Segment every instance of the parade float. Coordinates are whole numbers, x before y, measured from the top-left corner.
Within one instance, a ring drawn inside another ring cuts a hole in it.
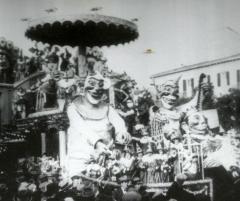
[[[51,45],[68,46],[77,47],[77,52],[74,58],[76,66],[73,74],[70,69],[65,69],[69,60],[69,52],[64,52],[61,56],[61,64],[66,64],[57,67],[57,62],[55,58],[56,52],[50,48],[44,50],[43,54],[51,54],[47,57],[48,62],[45,66],[44,70],[31,78],[23,80],[15,87],[14,100],[14,108],[24,108],[24,101],[27,96],[27,111],[20,111],[21,114],[17,124],[18,129],[24,132],[28,132],[32,129],[41,133],[42,147],[41,153],[46,152],[46,132],[47,128],[53,128],[54,132],[59,134],[59,147],[60,161],[63,161],[66,154],[66,135],[65,131],[68,126],[68,122],[64,110],[67,102],[76,92],[81,93],[81,88],[88,73],[97,70],[103,73],[106,71],[105,65],[106,59],[99,55],[100,51],[90,47],[96,46],[100,47],[121,44],[134,40],[138,37],[137,26],[133,23],[128,21],[113,17],[98,15],[81,15],[77,16],[70,16],[55,18],[45,18],[31,21],[25,35],[33,40]],[[39,51],[36,47],[32,51],[39,55]],[[114,96],[112,92],[110,96]],[[92,61],[94,61],[95,67]]]
[[[100,88],[101,82],[107,78],[113,83],[107,88],[108,92],[104,100],[116,109],[121,110],[121,102],[127,101],[130,97],[142,116],[133,128],[135,134],[132,138],[132,143],[112,143],[109,147],[110,153],[99,154],[97,158],[91,158],[84,170],[78,176],[83,179],[106,185],[119,186],[118,179],[123,175],[127,175],[129,181],[138,176],[150,192],[162,189],[165,193],[178,174],[187,174],[187,180],[184,184],[185,188],[194,194],[203,194],[213,199],[213,189],[212,180],[204,177],[204,157],[206,153],[200,142],[191,138],[189,131],[191,126],[185,129],[185,134],[181,135],[181,122],[184,118],[183,114],[190,114],[194,109],[201,110],[199,106],[201,102],[201,84],[199,84],[198,96],[190,104],[177,108],[175,104],[178,98],[178,81],[174,80],[167,82],[158,89],[160,104],[152,107],[152,103],[146,104],[149,94],[145,92],[137,92],[134,97],[128,89],[133,89],[134,81],[125,75],[116,74],[108,69],[105,64],[106,60],[96,46],[100,47],[127,43],[138,38],[137,26],[133,23],[119,18],[99,15],[80,15],[55,18],[50,17],[31,21],[25,35],[30,39],[50,45],[43,53],[43,70],[19,82],[14,84],[13,97],[13,113],[16,120],[16,130],[26,136],[36,135],[41,142],[41,154],[48,152],[48,148],[57,143],[59,166],[51,159],[41,159],[43,166],[51,166],[64,168],[69,150],[68,143],[69,143],[67,131],[70,125],[66,109],[76,95],[95,90],[95,86],[89,89],[90,81],[85,82],[86,77],[97,72],[101,75],[97,78],[93,76]],[[65,49],[60,60],[67,65],[58,66],[56,57],[59,47],[68,46],[77,47],[77,53],[74,58],[76,66],[73,74],[69,60],[72,54]],[[47,143],[48,139],[55,132],[55,140]],[[149,116],[150,121],[145,121],[145,115]],[[39,54],[37,47],[33,52]],[[49,168],[42,167],[44,171]],[[126,81],[132,84],[126,85]],[[116,96],[117,92],[122,95]]]

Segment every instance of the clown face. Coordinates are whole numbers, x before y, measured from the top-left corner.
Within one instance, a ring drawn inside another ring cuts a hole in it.
[[[130,182],[127,181],[121,181],[121,183],[120,184],[122,189],[126,191],[128,187],[128,183]]]
[[[163,126],[163,131],[164,137],[168,140],[173,140],[175,138],[179,138],[177,139],[181,138],[181,134],[179,128],[180,130],[180,125],[178,121],[172,121],[172,122]]]
[[[204,135],[208,133],[208,126],[206,117],[204,116],[200,113],[197,112],[192,114],[188,117],[188,123],[190,132],[193,133],[200,134]]]
[[[179,95],[179,91],[177,86],[173,83],[169,83],[164,85],[163,85],[160,96],[161,96],[161,102],[163,107],[167,109],[171,109],[175,106],[177,99],[178,101]]]
[[[164,108],[168,109],[172,109],[175,105],[178,98],[178,89],[174,88],[171,86],[166,86],[163,93],[161,95],[161,101]]]
[[[88,102],[93,105],[97,105],[102,101],[103,95],[105,91],[103,87],[104,87],[104,81],[100,79],[97,79],[93,77],[91,77],[86,81],[85,86],[85,96]]]

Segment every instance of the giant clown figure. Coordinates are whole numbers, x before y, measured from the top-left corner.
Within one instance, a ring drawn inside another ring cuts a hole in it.
[[[152,131],[151,132],[154,137],[161,137],[162,133],[163,133],[164,127],[171,127],[178,130],[180,127],[180,120],[183,114],[181,110],[175,106],[179,97],[178,79],[176,80],[171,80],[167,81],[164,83],[159,87],[157,87],[157,91],[160,99],[159,103],[151,108],[150,109],[150,122]],[[156,139],[159,140],[161,139]]]
[[[106,94],[107,90],[110,86],[110,81],[105,78],[99,73],[95,73],[95,74],[88,76],[85,81],[84,90],[84,95],[76,98],[70,105],[67,111],[70,123],[70,126],[68,130],[68,162],[67,169],[70,176],[77,175],[86,169],[88,164],[91,159],[98,158],[101,154],[109,152],[109,149],[114,142],[117,142],[122,144],[126,143],[130,140],[130,136],[127,132],[124,121],[114,109],[103,99],[106,98]]]

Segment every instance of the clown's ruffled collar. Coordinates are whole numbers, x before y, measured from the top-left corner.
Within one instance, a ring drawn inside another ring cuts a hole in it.
[[[171,110],[167,109],[163,107],[160,107],[158,111],[159,114],[165,115],[169,118],[175,120],[179,120],[181,118],[182,114],[182,112],[181,112],[176,108],[175,108]]]

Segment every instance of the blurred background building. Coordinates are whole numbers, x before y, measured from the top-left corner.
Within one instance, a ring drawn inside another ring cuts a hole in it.
[[[191,65],[184,66],[172,70],[168,70],[163,72],[152,75],[151,78],[154,84],[159,85],[163,83],[168,80],[172,80],[177,79],[180,75],[179,86],[180,96],[187,98],[193,96],[194,90],[198,85],[198,80],[201,73],[205,73],[207,76],[207,81],[212,83],[214,88],[214,92],[215,96],[219,97],[228,93],[229,93],[229,89],[233,88],[238,89],[240,88],[240,54],[236,54],[231,56],[210,61],[207,61]]]

